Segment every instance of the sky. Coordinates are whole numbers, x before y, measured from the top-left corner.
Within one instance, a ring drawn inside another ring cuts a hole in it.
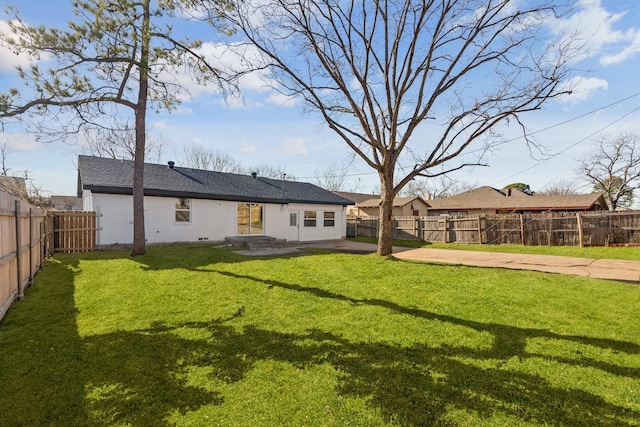
[[[535,191],[541,191],[558,181],[575,182],[580,193],[588,193],[592,189],[577,175],[578,160],[593,150],[594,141],[599,137],[616,135],[621,132],[640,132],[640,0],[581,0],[576,14],[561,23],[569,28],[580,28],[587,43],[586,52],[572,64],[577,85],[572,96],[551,101],[543,109],[521,116],[529,132],[543,148],[543,152],[530,151],[514,127],[502,128],[503,136],[511,142],[500,146],[485,158],[488,166],[463,169],[448,176],[468,186],[487,185],[498,188],[517,182],[526,183]],[[247,167],[264,164],[281,169],[298,180],[312,182],[332,165],[348,165],[348,189],[365,193],[378,192],[378,174],[352,155],[348,147],[317,116],[306,114],[299,103],[284,102],[281,97],[249,78],[240,83],[244,98],[241,102],[224,102],[220,95],[209,89],[192,87],[192,98],[188,99],[174,112],[148,113],[149,130],[165,142],[160,163],[179,159],[185,147],[198,147],[226,153]],[[6,164],[16,176],[26,171],[33,184],[46,195],[71,195],[77,192],[76,158],[82,149],[79,144],[66,141],[41,142],[32,134],[11,130],[0,136],[0,143],[6,142],[7,151]],[[66,0],[20,0],[1,4],[16,4],[27,24],[63,28],[70,17],[70,2]],[[0,94],[20,85],[14,67],[27,61],[0,46]],[[219,36],[202,27],[191,37],[213,42],[219,41]],[[0,22],[0,30],[7,28],[5,22]]]

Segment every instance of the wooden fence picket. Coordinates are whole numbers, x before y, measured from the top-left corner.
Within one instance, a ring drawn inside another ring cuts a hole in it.
[[[591,246],[640,245],[640,211],[614,212],[601,211],[597,212],[558,212],[538,214],[444,216],[404,217],[393,218],[393,237],[397,239],[452,243],[509,244],[565,246]],[[347,236],[377,237],[379,222],[378,217],[348,217],[347,222]]]

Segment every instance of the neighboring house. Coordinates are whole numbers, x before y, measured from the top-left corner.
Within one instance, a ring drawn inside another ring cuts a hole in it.
[[[351,202],[347,207],[347,216],[358,216],[358,211],[356,206],[360,203],[364,202],[372,198],[379,199],[379,195],[368,193],[362,193],[348,192],[334,191],[334,193],[338,195],[351,201]]]
[[[430,207],[428,215],[452,215],[530,213],[537,213],[553,211],[572,212],[606,210],[606,202],[602,194],[568,195],[549,196],[539,195],[530,195],[515,189],[507,189],[499,190],[488,186],[484,186],[444,199],[429,200]]]
[[[10,194],[19,199],[24,200],[28,200],[28,194],[25,179],[20,177],[0,176],[0,190]]]
[[[395,217],[414,216],[427,216],[430,205],[423,198],[416,196],[413,197],[398,197],[394,198],[392,215]],[[362,202],[356,203],[354,211],[354,215],[360,217],[378,217],[380,210],[380,198],[370,198]]]
[[[51,195],[51,208],[62,211],[79,211],[83,210],[83,199],[75,196]]]
[[[350,201],[310,183],[263,178],[258,176],[232,174],[179,167],[169,161],[169,165],[145,164],[145,229],[147,243],[198,241],[204,240],[221,241],[227,237],[240,236],[269,236],[290,241],[308,241],[343,238],[346,231],[346,207]],[[78,156],[78,195],[83,197],[83,210],[99,212],[99,245],[130,244],[133,240],[133,205],[132,190],[133,162],[88,156]]]

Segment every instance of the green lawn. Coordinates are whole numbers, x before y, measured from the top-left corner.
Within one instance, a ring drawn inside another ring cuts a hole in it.
[[[550,274],[404,262],[372,255],[335,254],[317,251],[302,256],[265,259],[246,257],[209,245],[150,247],[146,255],[132,260],[124,251],[59,256],[47,263],[23,301],[14,304],[0,326],[0,426],[588,426],[640,426],[640,289],[637,285]]]
[[[412,240],[394,240],[394,245],[397,246],[419,248],[433,248],[455,250],[465,250],[489,252],[495,252],[565,256],[599,259],[610,259],[629,260],[640,261],[640,246],[583,247],[569,246],[534,246],[516,245],[462,244],[418,241]],[[360,237],[348,239],[368,243],[377,243],[377,238]]]

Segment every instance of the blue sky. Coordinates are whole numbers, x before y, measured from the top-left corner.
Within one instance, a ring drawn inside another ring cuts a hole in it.
[[[516,129],[504,128],[504,136],[517,138],[504,145],[485,158],[490,167],[476,167],[456,172],[451,178],[471,184],[501,187],[514,182],[525,182],[536,192],[559,180],[579,182],[576,172],[577,160],[590,151],[594,138],[604,135],[614,135],[621,131],[640,131],[640,0],[583,0],[572,20],[563,23],[569,27],[580,26],[589,40],[587,53],[573,66],[579,70],[577,91],[571,97],[551,102],[544,109],[523,116],[523,121],[547,152],[532,157],[525,143],[517,137]],[[300,105],[287,103],[249,77],[242,82],[244,101],[227,104],[211,90],[193,87],[193,97],[172,113],[150,113],[148,117],[151,131],[165,140],[166,144],[161,162],[179,159],[184,146],[198,146],[227,153],[246,166],[265,164],[280,168],[298,180],[314,182],[314,177],[334,164],[343,164],[352,160],[351,151],[314,115],[305,115]],[[76,194],[75,158],[80,149],[78,145],[62,142],[38,142],[34,135],[14,131],[3,136],[8,148],[7,164],[16,175],[26,170],[36,185],[49,194]],[[18,6],[26,23],[62,27],[68,19],[70,8],[68,0],[19,0]],[[375,192],[379,186],[377,175],[357,158],[351,164],[349,170],[351,185],[362,192]],[[18,84],[14,66],[25,61],[0,46],[0,93]],[[210,40],[211,31],[191,35],[208,43],[202,48],[212,47],[220,39]],[[590,192],[590,186],[578,187],[583,192]]]

